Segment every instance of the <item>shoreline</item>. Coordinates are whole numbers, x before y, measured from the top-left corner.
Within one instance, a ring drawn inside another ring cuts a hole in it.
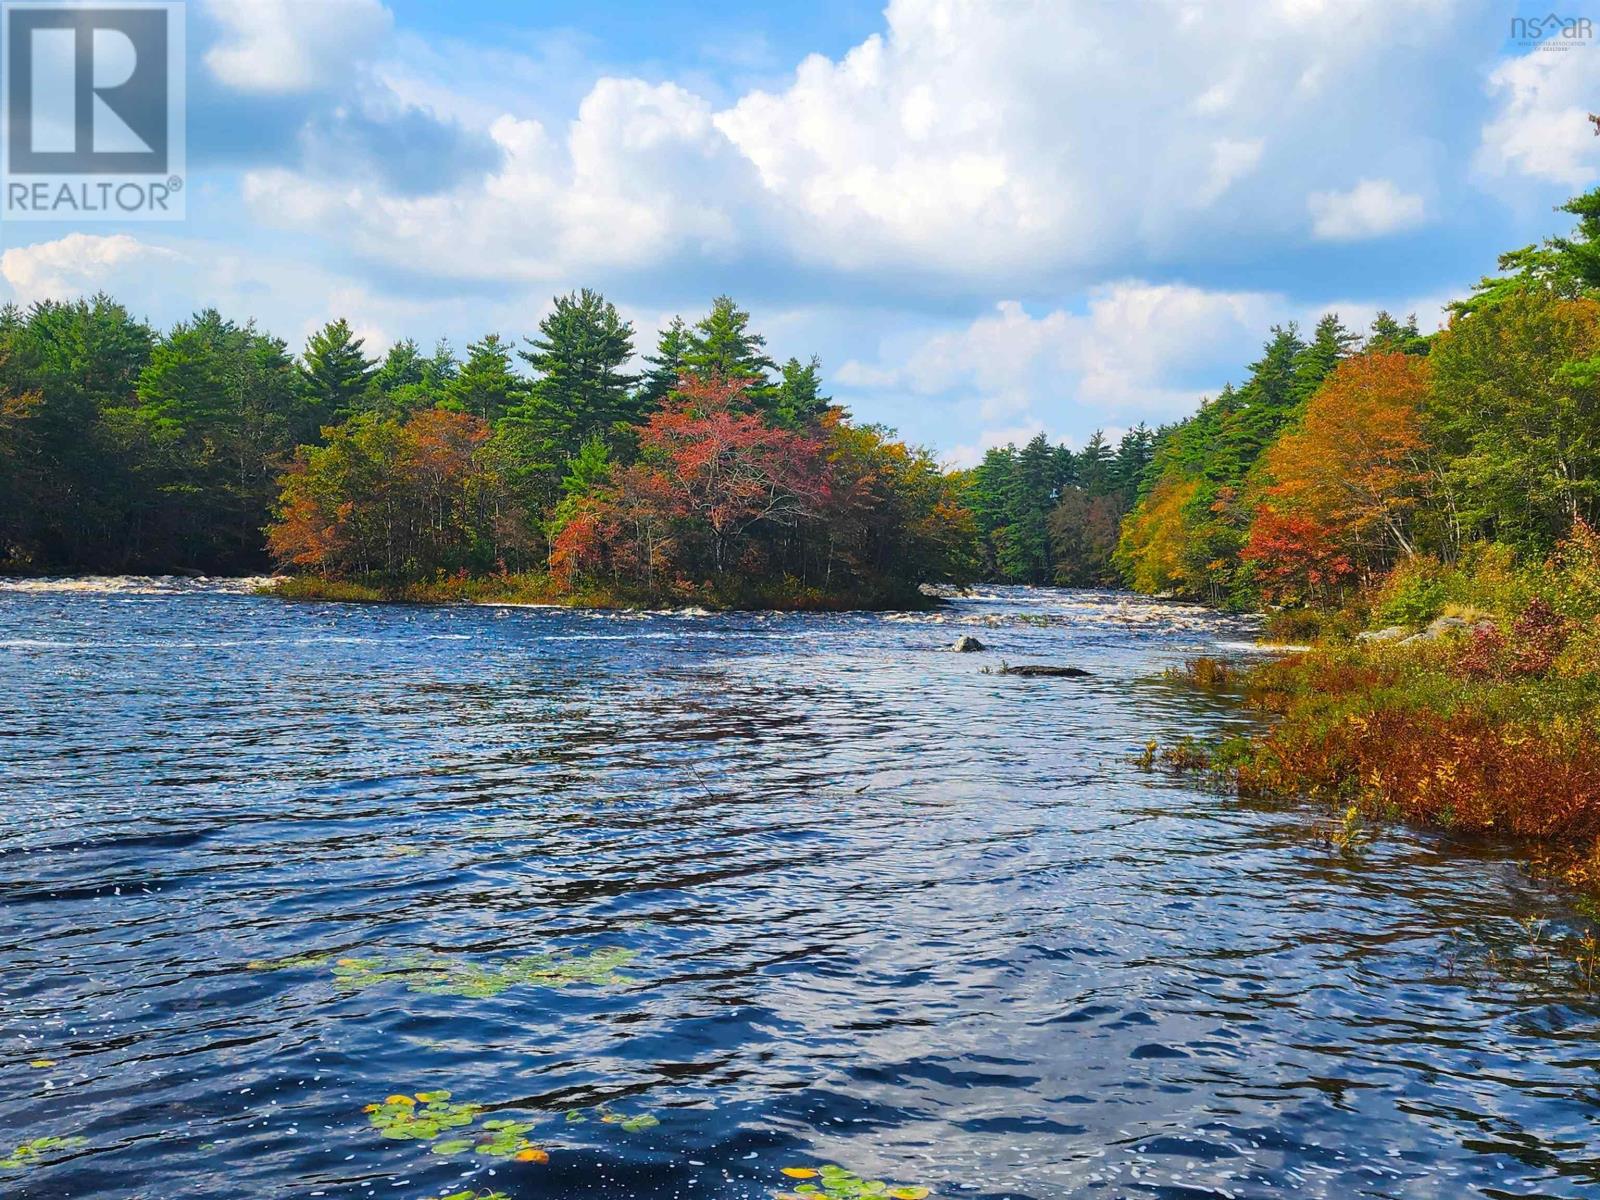
[[[698,610],[707,614],[725,612],[837,613],[846,612],[926,612],[946,602],[946,594],[919,590],[911,595],[882,596],[822,593],[813,589],[782,588],[723,598],[698,592],[641,594],[594,588],[562,588],[545,575],[511,575],[502,577],[467,577],[389,587],[373,583],[304,576],[277,576],[254,590],[256,595],[290,601],[430,605],[469,604],[490,607],[524,607],[636,611]]]

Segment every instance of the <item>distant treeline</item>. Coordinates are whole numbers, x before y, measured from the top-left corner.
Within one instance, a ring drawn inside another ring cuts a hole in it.
[[[992,576],[1017,582],[1110,583],[1248,607],[1268,603],[1333,605],[1380,580],[1398,564],[1424,559],[1453,564],[1489,545],[1520,560],[1537,560],[1580,524],[1600,524],[1600,193],[1598,188],[1563,206],[1579,219],[1575,232],[1502,255],[1499,275],[1486,278],[1452,308],[1449,328],[1424,337],[1415,322],[1380,313],[1363,337],[1326,314],[1307,340],[1292,324],[1274,328],[1241,385],[1226,387],[1188,419],[1154,432],[1136,429],[1112,453],[1099,436],[1077,455],[1040,437],[1023,447],[993,450],[973,473],[967,495],[978,522],[981,555]]]
[[[491,332],[458,356],[443,342],[428,353],[406,339],[375,361],[344,319],[317,331],[296,358],[282,340],[208,310],[159,334],[108,297],[0,311],[0,568],[16,571],[251,571],[275,564],[328,579],[357,579],[388,588],[451,577],[549,572],[556,584],[642,595],[703,595],[706,599],[884,603],[914,595],[917,584],[972,577],[972,524],[955,478],[878,427],[856,425],[822,393],[819,361],[773,363],[745,311],[723,296],[697,324],[673,320],[634,375],[634,330],[600,294],[586,290],[564,296],[520,347]]]

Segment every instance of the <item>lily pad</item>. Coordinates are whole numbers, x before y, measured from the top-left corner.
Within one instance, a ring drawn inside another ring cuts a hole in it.
[[[777,1198],[799,1197],[803,1200],[924,1200],[933,1194],[929,1188],[919,1185],[891,1184],[881,1179],[865,1179],[836,1164],[822,1164],[815,1167],[793,1166],[781,1168],[781,1173],[793,1179],[808,1180],[788,1190],[773,1193]]]
[[[252,960],[246,964],[248,969],[254,971],[275,971],[317,968],[329,961],[334,956],[329,953],[313,953],[291,956],[274,960]]]
[[[617,970],[635,957],[635,951],[619,948],[602,948],[586,954],[534,954],[485,966],[441,955],[415,954],[393,957],[348,957],[335,960],[332,969],[335,985],[348,991],[394,983],[402,984],[415,993],[478,999],[493,997],[515,986],[562,988],[578,984],[605,986],[631,982]]]
[[[548,1154],[525,1137],[534,1127],[535,1121],[494,1118],[472,1128],[483,1108],[481,1104],[452,1101],[452,1092],[440,1089],[388,1096],[383,1102],[364,1106],[371,1126],[387,1139],[430,1142],[432,1153],[447,1157],[468,1152],[495,1158],[539,1162],[548,1161]],[[442,1136],[453,1129],[461,1131],[448,1137]]]
[[[74,1135],[65,1137],[43,1136],[18,1145],[0,1160],[0,1169],[18,1169],[40,1165],[54,1152],[72,1149],[87,1143],[88,1139],[81,1136]]]

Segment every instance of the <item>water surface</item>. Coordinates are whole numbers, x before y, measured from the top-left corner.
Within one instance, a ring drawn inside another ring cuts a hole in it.
[[[0,585],[0,1156],[37,1137],[83,1137],[0,1174],[0,1194],[21,1198],[436,1197],[468,1188],[515,1197],[761,1197],[795,1184],[780,1168],[827,1163],[945,1197],[1579,1197],[1600,1194],[1600,1009],[1547,951],[1572,926],[1561,903],[1495,850],[1390,830],[1360,861],[1341,858],[1314,839],[1315,811],[1254,808],[1139,769],[1129,760],[1149,737],[1210,736],[1251,721],[1232,703],[1165,682],[1162,671],[1196,652],[1248,653],[1249,626],[1201,610],[1094,593],[1000,591],[919,617],[572,613],[547,609],[281,604],[222,584],[126,581]],[[489,1108],[476,1118],[526,1121],[549,1163],[431,1153],[430,1143],[381,1137],[364,1106],[434,1088]],[[616,980],[506,981],[506,967],[541,954],[570,965],[607,950],[632,953]],[[1028,680],[982,673],[998,659],[1082,665],[1091,679]],[[962,631],[994,647],[986,656],[939,652]]]

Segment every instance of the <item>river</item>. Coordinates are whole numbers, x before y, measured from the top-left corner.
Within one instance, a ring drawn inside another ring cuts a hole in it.
[[[1239,705],[1165,680],[1163,671],[1196,653],[1254,654],[1248,621],[1109,593],[999,589],[920,615],[607,614],[538,608],[365,606],[277,602],[210,580],[0,583],[0,1165],[0,1193],[19,1200],[474,1196],[713,1198],[932,1194],[942,1198],[1593,1197],[1600,1188],[1600,1004],[1545,954],[1572,913],[1503,851],[1393,828],[1354,858],[1321,845],[1311,808],[1250,806],[1133,763],[1143,742],[1250,727]],[[983,672],[1001,660],[1080,665],[1084,679],[1020,679]],[[991,645],[986,655],[940,652],[962,631]]]

